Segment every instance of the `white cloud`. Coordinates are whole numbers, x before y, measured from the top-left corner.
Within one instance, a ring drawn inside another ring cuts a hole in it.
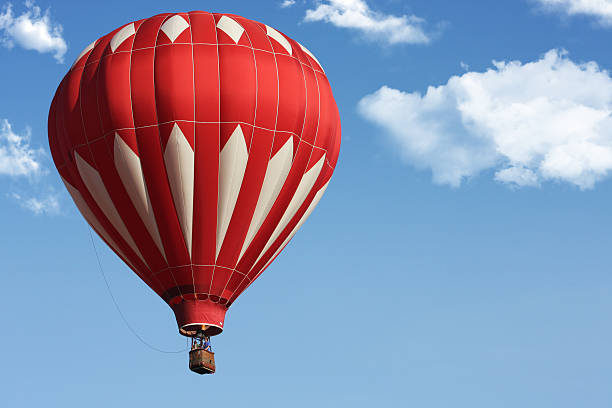
[[[293,6],[296,2],[295,0],[284,0],[280,5],[281,8],[285,8]]]
[[[495,179],[501,182],[513,185],[520,186],[539,186],[540,182],[536,173],[530,169],[516,165],[499,170],[495,174]]]
[[[8,3],[0,14],[0,27],[1,41],[6,47],[11,48],[16,44],[28,50],[35,50],[41,53],[53,53],[55,59],[59,62],[63,62],[65,54],[67,50],[67,45],[62,36],[62,26],[58,24],[53,23],[50,18],[49,10],[42,13],[40,8],[30,1],[25,2],[27,10],[18,16],[14,16],[12,4]]]
[[[429,35],[425,33],[423,27],[425,20],[413,15],[409,16],[405,15],[399,16],[385,14],[372,10],[364,0],[327,0],[319,3],[315,9],[310,9],[306,11],[305,21],[310,22],[321,21],[328,22],[338,27],[355,29],[361,32],[365,38],[382,41],[391,44],[408,43],[413,44],[428,43],[432,40]]]
[[[45,214],[52,215],[57,215],[60,211],[60,207],[58,199],[55,195],[48,195],[44,197],[39,198],[35,197],[26,198],[17,193],[13,193],[12,196],[15,200],[17,200],[22,207],[32,212],[37,215]]]
[[[8,120],[2,119],[0,122],[0,175],[19,176],[29,176],[39,174],[41,169],[40,157],[43,151],[34,149],[29,144],[31,133],[30,128],[26,129],[25,134],[21,135],[14,132],[11,125]]]
[[[571,16],[581,14],[596,17],[602,25],[612,26],[612,0],[535,0],[541,5],[548,10],[561,12]]]
[[[359,111],[365,117],[381,126],[399,148],[404,159],[419,169],[431,169],[435,183],[459,186],[465,179],[492,169],[496,180],[518,186],[536,186],[545,181],[562,181],[587,189],[608,176],[612,168],[612,78],[594,62],[578,64],[569,59],[563,50],[551,50],[540,59],[533,62],[493,62],[493,67],[484,72],[468,72],[460,76],[452,76],[445,85],[429,87],[424,95],[417,92],[404,92],[384,86],[374,93],[366,96],[359,102]]]
[[[22,135],[14,132],[8,120],[2,119],[0,123],[0,176],[8,176],[13,179],[25,177],[29,184],[30,193],[24,194],[14,192],[7,195],[17,201],[20,206],[37,214],[58,214],[61,206],[53,189],[41,182],[41,177],[46,174],[42,161],[45,155],[43,149],[33,149],[30,145],[31,131],[28,127]],[[41,185],[45,185],[46,194],[39,194]]]

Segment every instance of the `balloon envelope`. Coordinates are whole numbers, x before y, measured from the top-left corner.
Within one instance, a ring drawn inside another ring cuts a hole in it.
[[[316,206],[328,184],[337,160],[340,144],[340,119],[327,77],[316,58],[305,47],[271,27],[239,16],[196,11],[187,13],[163,14],[127,24],[94,41],[81,53],[57,89],[49,114],[49,141],[54,163],[80,212],[98,234],[135,273],[174,309],[181,334],[192,335],[204,326],[210,335],[222,332],[226,310],[282,250]]]

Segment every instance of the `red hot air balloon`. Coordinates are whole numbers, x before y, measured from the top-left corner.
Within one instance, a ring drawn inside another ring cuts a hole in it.
[[[259,276],[287,244],[318,203],[329,182],[338,158],[340,143],[340,119],[328,80],[318,60],[307,48],[271,27],[236,15],[192,11],[188,13],[164,14],[129,23],[94,41],[84,49],[58,87],[50,109],[48,127],[49,141],[54,163],[81,214],[112,250],[174,310],[180,333],[187,336],[217,335],[223,330],[226,311],[236,298]]]

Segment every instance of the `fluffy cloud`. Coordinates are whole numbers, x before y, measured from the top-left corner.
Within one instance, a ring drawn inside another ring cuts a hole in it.
[[[400,16],[388,15],[372,10],[364,0],[328,0],[319,3],[315,9],[310,9],[306,11],[305,21],[309,22],[322,21],[327,22],[339,27],[355,29],[364,34],[365,38],[382,41],[391,44],[408,43],[412,44],[429,43],[431,39],[425,32],[423,28],[425,21],[421,18],[412,15],[408,16],[404,15]]]
[[[424,95],[416,92],[405,92],[384,86],[374,93],[366,96],[359,103],[359,111],[366,118],[382,127],[399,148],[404,159],[419,169],[431,169],[435,183],[459,186],[465,179],[491,169],[496,180],[518,186],[537,186],[546,181],[563,181],[587,190],[610,174],[612,167],[612,78],[594,62],[574,63],[563,50],[550,50],[538,61],[523,63],[517,61],[493,62],[493,67],[484,72],[468,72],[460,76],[452,76],[445,85],[429,87]]]
[[[293,6],[296,2],[295,0],[284,0],[280,5],[281,8],[285,8]]]
[[[53,53],[55,59],[59,62],[63,62],[64,56],[67,50],[67,45],[62,36],[62,26],[51,21],[48,10],[42,13],[40,7],[36,6],[33,2],[27,0],[26,5],[27,10],[18,16],[14,16],[12,5],[9,3],[0,14],[0,26],[1,42],[7,47],[11,48],[16,44],[28,50],[35,50],[41,53]]]
[[[41,170],[41,165],[39,160],[42,153],[40,150],[33,149],[29,144],[31,133],[30,129],[26,129],[25,135],[20,135],[14,132],[11,125],[8,120],[4,119],[0,121],[0,175],[19,176],[29,176],[38,174]]]
[[[536,0],[540,5],[549,10],[562,12],[571,15],[577,15],[579,14],[592,16],[597,18],[601,25],[612,26],[612,0]]]
[[[37,215],[45,214],[52,215],[58,214],[60,211],[60,207],[58,199],[55,195],[48,195],[44,197],[39,198],[35,197],[26,198],[17,193],[13,193],[12,196],[15,200],[17,200],[22,207],[32,212]]]

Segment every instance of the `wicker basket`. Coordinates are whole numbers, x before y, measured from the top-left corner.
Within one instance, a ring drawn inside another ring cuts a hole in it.
[[[189,369],[199,374],[213,374],[215,371],[215,366],[214,353],[203,349],[194,349],[189,352]]]

